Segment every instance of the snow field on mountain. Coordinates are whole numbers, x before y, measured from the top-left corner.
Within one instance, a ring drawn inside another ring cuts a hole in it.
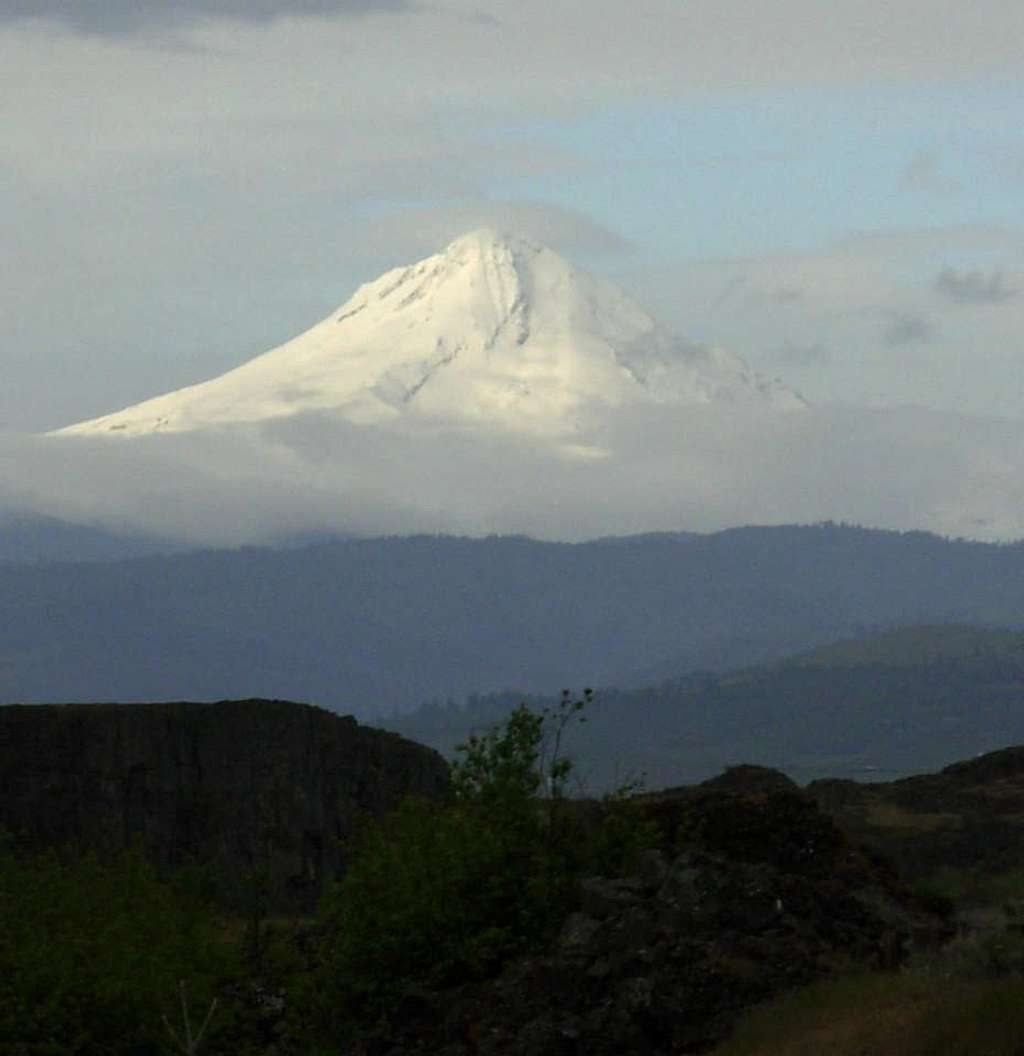
[[[750,403],[792,408],[802,406],[800,398],[780,383],[761,379],[735,354],[692,344],[665,331],[639,306],[605,282],[579,272],[548,248],[483,229],[458,238],[442,252],[408,267],[393,269],[360,289],[330,316],[289,342],[217,378],[60,431],[60,435],[126,437],[213,429],[326,410],[349,422],[368,426],[392,422],[463,425],[570,438],[621,407],[647,403],[689,405]]]

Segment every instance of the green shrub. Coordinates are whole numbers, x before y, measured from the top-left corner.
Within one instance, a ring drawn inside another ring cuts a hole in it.
[[[73,859],[51,853],[31,856],[16,854],[9,843],[0,844],[0,1051],[7,1056],[107,1056],[162,1045],[166,1038],[161,1016],[175,1013],[178,979],[188,979],[195,1003],[208,1005],[229,959],[211,913],[192,893],[161,880],[139,851],[132,850],[105,864],[92,855]]]
[[[636,866],[643,851],[664,846],[666,842],[658,824],[647,816],[643,803],[629,797],[640,786],[634,782],[624,793],[608,795],[601,803],[598,824],[590,829],[581,845],[581,863],[591,874],[613,877],[628,875]]]
[[[318,983],[319,1019],[331,1028],[384,1016],[403,995],[418,988],[443,986],[492,974],[511,956],[539,945],[566,913],[573,892],[580,845],[570,837],[573,821],[562,800],[572,765],[562,753],[562,735],[590,698],[589,692],[577,701],[565,694],[559,707],[538,714],[521,705],[500,727],[461,746],[453,771],[454,801],[441,805],[410,800],[391,816],[369,826],[360,849],[339,886],[324,901],[321,912],[323,951]]]
[[[504,831],[476,807],[461,804],[441,809],[428,803],[409,801],[387,820],[372,826],[357,857],[336,892],[326,900],[323,915],[331,945],[326,952],[325,965],[337,1011],[358,1019],[377,1013],[397,999],[411,985],[439,986],[486,974],[529,941],[540,930],[533,887],[539,871],[535,847],[513,828]]]

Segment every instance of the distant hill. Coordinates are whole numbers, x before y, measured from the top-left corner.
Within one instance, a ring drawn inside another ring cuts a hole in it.
[[[814,649],[804,654],[781,661],[780,666],[838,667],[855,666],[878,666],[915,667],[943,661],[1011,655],[1016,656],[1024,652],[1024,635],[1017,631],[985,628],[954,624],[907,627],[854,640],[846,640]]]
[[[0,562],[39,564],[58,561],[111,561],[158,553],[179,552],[188,548],[184,545],[130,531],[116,532],[97,526],[80,524],[52,517],[24,513],[0,512]]]
[[[962,626],[912,627],[838,644],[782,661],[723,674],[705,673],[669,681],[648,689],[599,691],[587,723],[572,731],[570,743],[593,790],[610,787],[644,773],[650,788],[689,783],[741,762],[777,767],[801,782],[828,775],[876,780],[938,768],[955,760],[1024,741],[1024,632]],[[448,753],[471,733],[486,728],[517,702],[515,696],[503,695],[475,700],[462,708],[431,705],[389,721],[388,727]]]
[[[438,536],[337,540],[287,549],[254,548],[156,555],[103,563],[0,565],[0,701],[212,699],[259,696],[301,700],[366,716],[412,708],[424,701],[506,690],[531,693],[556,692],[564,686],[644,686],[692,673],[734,670],[837,641],[914,623],[1024,628],[1024,547],[949,541],[923,533],[898,533],[828,524],[810,527],[743,528],[709,535],[659,534],[574,544],[540,542],[522,537],[461,538]],[[816,673],[796,670],[785,677],[810,684]],[[820,692],[830,697],[826,674]]]

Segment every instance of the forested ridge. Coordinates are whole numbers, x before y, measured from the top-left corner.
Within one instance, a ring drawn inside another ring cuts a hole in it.
[[[852,639],[787,659],[727,673],[699,672],[636,691],[601,687],[596,694],[591,721],[576,734],[583,777],[593,790],[608,787],[627,774],[645,775],[652,787],[693,782],[742,761],[780,768],[802,783],[825,776],[890,777],[938,768],[955,760],[1024,741],[1024,634],[1012,630],[953,625],[928,625]],[[410,713],[390,716],[386,726],[448,753],[468,734],[501,719],[518,701],[513,693],[428,702]]]
[[[0,564],[0,701],[207,699],[266,697],[304,700],[364,718],[413,707],[425,700],[491,692],[540,693],[562,686],[642,687],[692,672],[730,670],[876,630],[926,622],[1021,627],[1024,608],[1024,548],[946,540],[923,533],[901,533],[828,525],[741,528],[708,535],[669,533],[565,544],[510,537],[475,539],[438,536],[336,540],[288,549],[246,548],[84,563]]]

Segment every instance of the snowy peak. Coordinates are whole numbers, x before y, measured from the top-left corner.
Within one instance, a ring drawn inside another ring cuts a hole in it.
[[[537,258],[546,252],[556,264],[568,270],[568,265],[549,251],[520,239],[513,239],[488,229],[481,229],[457,239],[441,253],[411,266],[392,270],[362,288],[341,310],[336,321],[341,323],[367,312],[361,322],[387,327],[389,315],[398,315],[417,322],[430,323],[438,312],[458,310],[462,318],[451,318],[453,332],[470,330],[479,335],[491,335],[488,339],[493,346],[501,332],[511,327],[525,340]]]
[[[460,237],[439,253],[411,265],[394,269],[365,285],[326,319],[287,343],[219,377],[59,431],[63,435],[125,436],[213,429],[314,411],[328,412],[358,424],[500,429],[563,437],[586,431],[617,408],[650,402],[685,405],[745,401],[780,407],[803,406],[801,398],[784,386],[758,377],[736,354],[687,343],[659,326],[641,307],[607,283],[576,270],[552,249],[483,227]]]

